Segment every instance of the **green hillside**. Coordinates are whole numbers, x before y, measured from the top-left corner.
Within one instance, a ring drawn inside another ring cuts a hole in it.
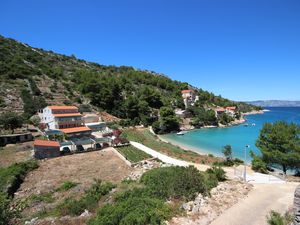
[[[163,106],[174,108],[184,108],[181,96],[181,90],[189,88],[193,88],[199,96],[199,105],[237,106],[242,111],[250,111],[255,107],[244,103],[234,102],[203,90],[192,87],[187,83],[172,80],[164,75],[156,73],[152,71],[140,70],[126,66],[107,66],[89,62],[79,59],[74,56],[67,56],[38,48],[34,48],[30,46],[11,39],[0,36],[0,97],[0,112],[9,111],[24,112],[26,117],[33,115],[38,109],[48,104],[74,104],[80,107],[81,110],[98,110],[105,111],[128,122],[135,124],[150,124],[156,120],[159,109]]]

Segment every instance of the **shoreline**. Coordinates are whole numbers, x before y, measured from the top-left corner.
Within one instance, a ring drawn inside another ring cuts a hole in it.
[[[234,126],[237,126],[242,124],[246,122],[247,120],[246,116],[250,115],[263,114],[266,112],[268,112],[271,110],[267,110],[263,109],[265,110],[255,110],[245,113],[243,113],[241,114],[241,118],[239,120],[235,120],[231,122],[231,123],[227,125],[215,126],[211,125],[205,126],[198,128],[193,127],[195,128],[185,129],[187,128],[182,129],[182,131],[190,132],[193,131],[203,129],[220,128],[226,128]]]
[[[187,145],[188,144],[183,144],[183,143],[168,139],[169,138],[163,137],[165,135],[156,135],[159,140],[166,143],[170,144],[174,146],[176,146],[186,151],[191,151],[196,153],[200,155],[203,155],[208,156],[210,154],[214,156],[215,157],[219,157],[223,158],[222,154],[218,155],[219,154],[212,153],[208,150],[203,149]]]
[[[204,155],[209,156],[207,155],[211,154],[215,157],[219,157],[223,158],[223,157],[222,153],[218,154],[209,150],[205,150],[205,149],[192,146],[180,142],[175,140],[171,140],[163,135],[156,135],[159,140],[163,142],[171,144],[180,148],[184,150],[191,151],[192,151],[200,155]],[[190,132],[191,132],[203,129],[222,128],[229,128],[231,127],[240,125],[246,122],[247,120],[246,116],[250,115],[263,114],[268,111],[264,110],[262,110],[256,111],[258,110],[253,110],[253,111],[245,113],[242,113],[242,116],[240,120],[235,121],[231,124],[224,126],[221,127],[217,126],[205,126],[200,128],[186,129],[183,131]],[[247,164],[249,163],[248,161]]]

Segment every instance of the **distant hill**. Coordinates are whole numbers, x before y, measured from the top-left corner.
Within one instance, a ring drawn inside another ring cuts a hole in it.
[[[54,104],[77,105],[81,111],[90,110],[101,111],[105,111],[121,119],[135,120],[135,124],[141,121],[146,121],[150,118],[156,118],[159,108],[163,106],[169,106],[175,108],[183,108],[184,106],[181,94],[181,90],[188,89],[193,89],[199,97],[199,101],[201,105],[223,106],[237,106],[239,110],[243,112],[255,109],[255,106],[240,102],[236,102],[213,94],[200,88],[196,88],[185,82],[177,81],[173,80],[166,76],[152,71],[138,69],[127,66],[109,66],[78,59],[73,55],[69,56],[59,54],[39,48],[35,48],[10,38],[6,38],[0,35],[0,112],[9,112],[14,111],[20,113],[25,113],[25,117],[29,117],[37,112],[37,110],[48,104]]]
[[[280,100],[259,100],[257,101],[251,101],[247,103],[252,104],[257,106],[266,107],[300,107],[300,101],[296,101]]]

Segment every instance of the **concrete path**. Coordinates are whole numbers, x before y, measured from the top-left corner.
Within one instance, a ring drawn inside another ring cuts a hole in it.
[[[285,213],[288,208],[292,206],[293,202],[293,197],[295,189],[298,184],[296,183],[286,183],[282,184],[254,184],[254,188],[250,191],[248,196],[245,199],[241,200],[223,213],[215,220],[210,225],[267,225],[266,217],[272,209],[281,213]]]
[[[186,167],[190,165],[189,164],[188,162],[176,159],[173,158],[158,152],[144,145],[137,142],[130,141],[130,144],[139,149],[156,158],[157,158],[163,162],[169,164],[177,166],[182,166]]]

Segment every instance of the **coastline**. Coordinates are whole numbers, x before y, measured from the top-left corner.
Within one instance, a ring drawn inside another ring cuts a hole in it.
[[[214,154],[209,151],[204,149],[198,148],[184,144],[180,142],[168,139],[169,138],[164,137],[164,135],[156,135],[159,140],[166,143],[176,146],[184,150],[188,151],[192,151],[200,155],[204,155],[208,156],[210,154],[214,155],[214,157],[223,157],[221,153],[220,155],[214,153]],[[194,130],[196,130],[195,128]]]
[[[213,157],[222,157],[224,156],[220,153],[221,154],[217,154],[214,152],[212,153],[211,151],[196,147],[190,146],[187,144],[185,144],[175,140],[172,140],[168,138],[163,135],[156,135],[160,141],[171,144],[175,146],[177,146],[184,150],[187,150],[195,152],[198,154],[203,155],[207,155],[211,154],[215,156]],[[225,126],[206,126],[199,128],[186,129],[183,131],[190,132],[191,132],[203,129],[220,128],[226,128],[240,125],[246,122],[247,120],[246,116],[251,115],[259,114],[263,114],[268,111],[266,110],[253,110],[253,111],[245,113],[242,113],[241,119],[233,121],[232,123]]]

